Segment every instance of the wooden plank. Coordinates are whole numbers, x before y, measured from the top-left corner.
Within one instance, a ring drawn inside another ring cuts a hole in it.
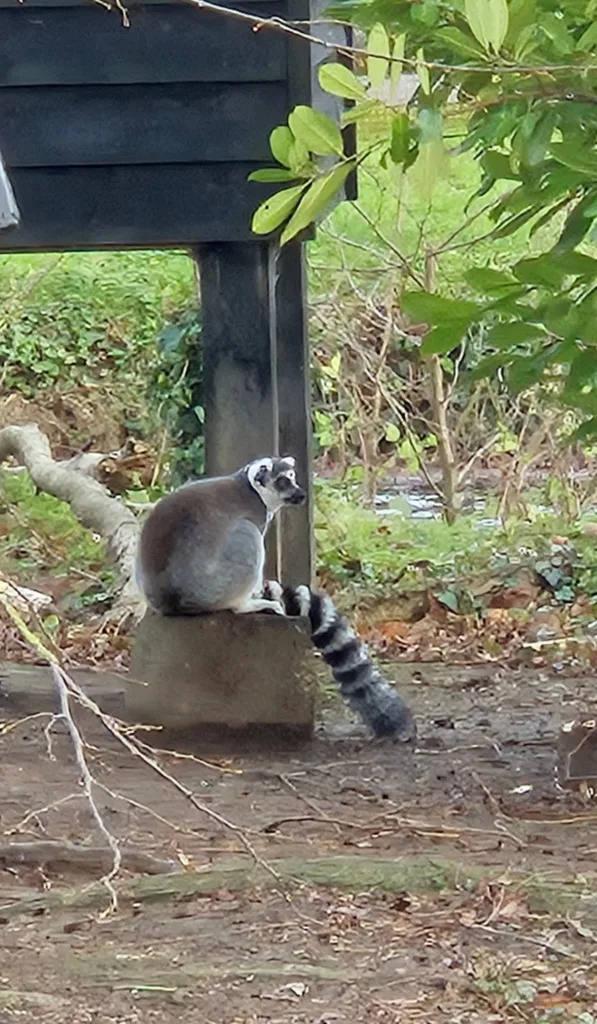
[[[268,140],[271,130],[286,119],[286,83],[188,84],[25,88],[0,89],[0,121],[5,158],[9,167],[50,167],[92,165],[171,163],[226,161],[270,161]]]
[[[233,164],[183,165],[159,165],[47,169],[18,168],[9,172],[22,219],[19,227],[0,236],[0,251],[9,252],[149,248],[179,248],[205,241],[241,241],[254,239],[250,225],[255,207],[273,191],[271,186],[246,183],[246,176],[258,165],[239,163]]]
[[[308,342],[307,288],[304,246],[297,241],[283,247],[277,255],[274,268],[275,278],[275,323],[279,450],[281,454],[291,454],[296,458],[299,482],[306,488],[308,499],[306,505],[296,509],[283,510],[280,517],[279,561],[281,582],[286,586],[311,585],[313,581],[314,563],[312,469],[312,444],[309,347]]]
[[[204,81],[268,81],[284,79],[286,75],[286,39],[282,34],[271,31],[253,32],[251,25],[220,15],[201,11],[188,4],[143,7],[133,14],[130,29],[123,26],[121,17],[87,0],[83,6],[31,10],[31,0],[23,7],[12,2],[7,9],[0,0],[0,86],[52,85]],[[285,16],[286,0],[278,0],[261,9],[260,5],[248,5],[251,12],[267,16]]]
[[[272,328],[274,312],[272,297],[273,273],[271,246],[263,241],[245,244],[213,244],[200,246],[195,251],[200,270],[202,325],[201,339],[202,351],[205,460],[205,469],[208,476],[226,474],[261,456],[276,454],[278,432],[275,357]],[[267,577],[278,579],[277,524],[271,524],[267,536]]]

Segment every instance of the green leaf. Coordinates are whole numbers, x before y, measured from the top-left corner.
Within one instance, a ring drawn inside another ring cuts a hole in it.
[[[290,129],[297,140],[303,143],[309,151],[318,155],[343,155],[343,145],[341,132],[339,126],[327,115],[308,106],[298,105],[293,109],[288,119]]]
[[[515,321],[510,323],[501,323],[492,328],[486,335],[484,340],[487,347],[502,349],[515,348],[520,345],[533,341],[540,337],[547,337],[544,329],[537,325]]]
[[[512,45],[515,59],[521,61],[528,59],[534,52],[537,47],[538,41],[540,38],[540,30],[538,24],[528,24],[523,27],[518,34],[513,39]]]
[[[597,417],[593,416],[580,425],[568,438],[568,442],[572,444],[579,441],[593,441],[597,435]]]
[[[548,365],[553,362],[559,348],[557,344],[545,347],[542,351],[529,357],[518,357],[511,362],[507,374],[509,386],[515,393],[519,393],[531,387],[539,381]]]
[[[509,157],[507,155],[496,150],[487,150],[483,155],[480,160],[481,165],[487,173],[495,180],[519,180],[519,175],[512,170]]]
[[[482,294],[491,295],[497,294],[500,295],[513,288],[518,290],[518,284],[510,275],[492,268],[472,268],[464,273],[464,278],[470,287]]]
[[[383,24],[377,23],[370,32],[367,41],[367,73],[371,87],[379,89],[385,80],[389,67],[390,43],[387,31]]]
[[[295,208],[306,186],[302,184],[279,192],[262,203],[254,213],[252,221],[252,230],[257,234],[266,234],[274,230],[281,225]]]
[[[454,320],[440,326],[435,327],[425,335],[420,348],[421,355],[425,356],[445,354],[458,346],[469,328],[471,322],[469,318]]]
[[[488,52],[492,50],[497,54],[502,46],[508,31],[509,17],[508,6],[506,0],[465,0],[465,15],[472,32]]]
[[[573,360],[571,362],[565,389],[570,395],[575,390],[581,391],[589,389],[594,390],[597,385],[597,353],[594,348],[590,348],[583,351],[579,349],[575,352]]]
[[[296,180],[296,175],[294,172],[280,168],[265,168],[254,171],[250,173],[247,180],[258,182],[281,182],[285,181]]]
[[[420,47],[417,51],[415,68],[423,93],[428,96],[431,91],[429,68],[425,65],[424,49]]]
[[[366,90],[352,70],[339,63],[328,63],[320,66],[318,74],[320,86],[330,94],[344,98],[358,100],[366,97]]]
[[[283,245],[316,220],[324,211],[344,183],[348,175],[354,168],[356,161],[352,160],[333,167],[310,185],[305,193],[292,217],[281,235],[280,244]]]
[[[514,46],[518,40],[522,32],[530,26],[534,28],[537,21],[536,0],[510,0],[509,5],[509,23],[506,44],[510,47]]]
[[[594,198],[592,202],[584,209],[584,217],[593,217],[597,216],[597,198]]]
[[[520,150],[521,162],[528,167],[536,167],[544,161],[548,146],[551,140],[556,122],[556,113],[553,109],[549,109],[538,118],[528,138],[524,140]]]
[[[524,259],[515,264],[513,272],[518,281],[535,286],[544,286],[560,290],[565,276],[565,271],[553,259],[551,254],[545,254],[535,258]]]
[[[563,230],[553,250],[556,255],[560,255],[571,249],[575,248],[585,237],[591,226],[591,220],[587,218],[586,213],[597,197],[593,189],[583,197],[576,205],[568,217]]]
[[[511,363],[513,358],[513,354],[506,352],[500,352],[485,357],[475,366],[472,372],[472,379],[477,380],[493,376],[498,371]]]
[[[574,170],[586,175],[592,179],[597,178],[597,151],[583,147],[579,144],[567,142],[562,143],[554,143],[550,148],[550,152],[557,161]]]
[[[362,119],[381,109],[381,104],[377,99],[367,100],[343,112],[341,116],[342,125],[357,122]]]
[[[550,39],[558,56],[566,56],[572,53],[575,47],[575,42],[572,36],[568,31],[566,27],[566,21],[552,12],[542,12],[540,24],[541,31]]]
[[[481,319],[483,314],[483,308],[475,303],[463,300],[451,299],[435,294],[422,291],[408,292],[403,294],[401,302],[402,307],[412,321],[416,323],[423,323],[440,324],[446,322],[461,321],[465,320],[470,323],[476,319]]]
[[[455,50],[459,54],[467,58],[478,61],[485,59],[485,53],[483,48],[479,47],[473,38],[467,35],[459,29],[455,27],[450,26],[448,27],[443,27],[434,33],[434,40],[446,44]]]
[[[597,44],[597,21],[593,21],[582,35],[576,44],[576,51],[592,51]]]
[[[428,107],[424,107],[420,109],[417,120],[417,124],[420,134],[420,143],[425,144],[442,138],[443,119],[440,111]]]
[[[570,201],[569,194],[562,199],[548,208],[535,222],[532,226],[529,233],[529,238],[531,238],[553,218],[556,214],[569,205]]]
[[[410,5],[410,13],[412,20],[428,27],[435,25],[439,19],[439,14],[438,3],[434,0],[421,0],[421,2]]]
[[[453,591],[447,589],[435,595],[437,600],[455,614],[459,614],[459,603],[457,594]]]
[[[384,428],[384,432],[385,438],[388,442],[393,443],[397,443],[400,439],[400,431],[396,424],[392,423],[387,423]]]
[[[317,172],[317,166],[311,161],[309,151],[303,142],[299,141],[298,139],[294,139],[288,155],[290,167],[297,177],[313,177]]]
[[[527,223],[538,211],[538,207],[534,205],[508,218],[499,225],[492,234],[492,239],[497,239],[507,237],[514,233]]]
[[[573,251],[568,252],[558,259],[553,261],[562,266],[565,275],[592,279],[597,276],[597,260],[582,253]]]
[[[269,139],[270,149],[275,159],[281,164],[290,168],[289,155],[294,141],[294,137],[289,127],[285,126],[277,126],[270,134]]]
[[[401,34],[396,39],[392,51],[392,56],[394,59],[390,67],[390,77],[391,99],[394,103],[397,100],[398,88],[402,73],[403,67],[401,60],[404,56],[405,50],[406,38],[406,34]]]
[[[390,155],[393,162],[398,165],[403,163],[409,151],[410,127],[409,116],[405,113],[400,113],[392,120],[391,132]]]

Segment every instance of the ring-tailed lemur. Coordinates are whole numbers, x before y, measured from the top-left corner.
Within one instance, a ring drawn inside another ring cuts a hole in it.
[[[268,524],[280,507],[304,504],[307,495],[297,482],[293,457],[269,457],[256,460],[229,476],[206,479],[186,484],[157,502],[140,531],[136,578],[149,606],[162,615],[191,615],[226,610],[241,613],[268,611],[291,615],[303,615],[310,620],[313,642],[331,668],[345,700],[378,737],[391,734],[405,740],[415,737],[413,717],[402,699],[373,666],[362,643],[326,595],[315,594],[307,587],[283,591],[279,584],[268,584],[264,590],[263,571],[265,556],[264,537]]]

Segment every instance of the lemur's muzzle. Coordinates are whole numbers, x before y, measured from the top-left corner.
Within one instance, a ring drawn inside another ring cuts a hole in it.
[[[305,503],[307,496],[305,491],[301,488],[297,487],[288,496],[285,500],[285,503],[293,505],[301,505]]]

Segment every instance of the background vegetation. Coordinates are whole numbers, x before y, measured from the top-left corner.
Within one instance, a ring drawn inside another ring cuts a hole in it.
[[[359,77],[322,78],[323,85],[357,100],[348,117],[358,123],[359,201],[335,208],[309,246],[314,428],[316,438],[319,566],[324,581],[360,602],[383,595],[406,600],[391,620],[415,620],[438,608],[480,624],[517,587],[519,610],[530,620],[543,603],[565,609],[566,626],[591,618],[597,575],[590,532],[593,513],[593,450],[597,261],[591,233],[597,212],[595,46],[593,2],[537,0],[395,3],[338,0],[334,14],[356,22],[370,57],[356,60]],[[136,490],[135,501],[144,500],[202,468],[200,313],[193,263],[183,252],[5,256],[0,259],[1,422],[39,420],[59,452],[88,442],[105,451],[133,434],[157,451],[157,473]],[[64,572],[65,545],[76,537],[78,570],[94,578],[70,590],[75,605],[110,592],[97,544],[83,541],[66,511],[12,478],[4,491],[2,569],[14,572]],[[287,157],[282,177],[303,179],[307,191],[324,176],[315,143],[302,170]],[[32,523],[39,539],[23,556],[23,537]],[[507,626],[518,635],[520,618]]]

